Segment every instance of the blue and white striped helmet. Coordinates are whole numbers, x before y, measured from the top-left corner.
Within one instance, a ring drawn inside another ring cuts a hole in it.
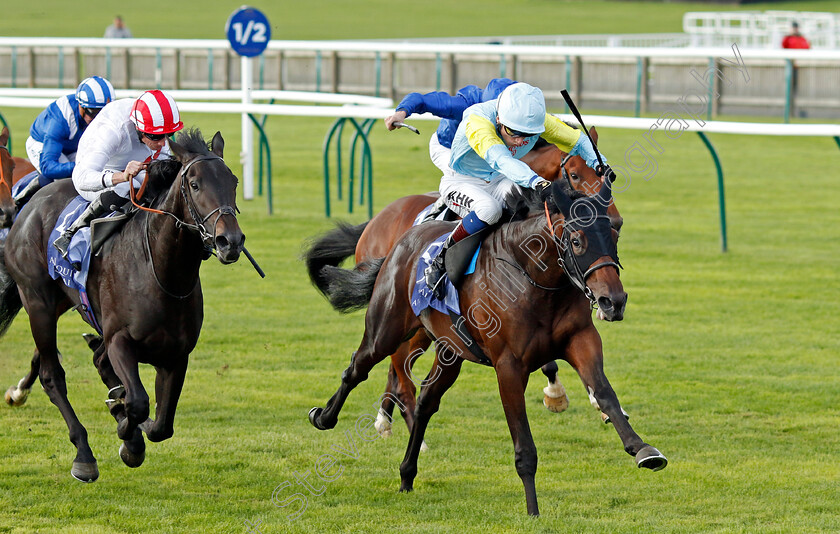
[[[75,92],[76,99],[82,108],[91,109],[103,108],[107,104],[115,99],[115,93],[112,84],[107,80],[99,76],[92,76],[82,81]]]

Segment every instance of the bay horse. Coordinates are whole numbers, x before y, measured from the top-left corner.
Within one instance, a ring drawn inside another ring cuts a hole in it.
[[[357,265],[386,256],[400,237],[411,228],[416,217],[427,207],[439,198],[439,193],[405,196],[389,204],[369,221],[356,226],[339,224],[337,228],[312,242],[304,254],[310,279],[322,294],[327,295],[327,285],[320,273],[324,266],[337,266],[350,256],[354,256]],[[376,421],[376,429],[385,436],[390,435],[395,399],[402,404],[401,413],[409,430],[412,426],[416,395],[416,380],[410,372],[418,356],[424,353],[431,344],[431,340],[421,328],[408,343],[401,345],[391,357],[385,394]],[[581,156],[571,156],[541,138],[532,150],[521,159],[537,174],[549,181],[562,180],[572,189],[589,194],[599,192],[602,180],[593,169],[589,168]],[[550,383],[544,390],[544,404],[550,411],[561,412],[567,408],[568,402],[565,390],[557,377],[558,365],[552,361],[546,364],[542,370]],[[613,228],[619,232],[624,221],[613,201],[607,211]],[[594,127],[589,130],[593,142],[598,143],[598,131]]]
[[[36,169],[27,159],[16,157],[12,157],[7,148],[8,140],[11,134],[5,125],[0,133],[0,228],[7,228],[11,227],[16,212],[16,208],[12,195],[12,186],[20,179]]]
[[[400,468],[402,491],[411,491],[417,472],[417,459],[429,419],[439,408],[441,398],[458,376],[463,360],[480,361],[465,345],[474,341],[496,371],[503,408],[514,444],[516,470],[524,485],[528,514],[539,515],[535,486],[537,451],[528,424],[524,395],[530,374],[559,355],[577,371],[587,391],[611,419],[626,451],[635,457],[637,466],[659,471],[668,463],[664,456],[638,436],[624,416],[616,395],[604,374],[601,339],[592,321],[591,307],[596,301],[608,320],[622,320],[627,297],[619,277],[617,251],[605,207],[611,198],[610,187],[603,187],[595,197],[582,196],[573,202],[557,181],[551,187],[551,201],[543,211],[531,190],[521,192],[531,207],[523,219],[504,224],[483,239],[474,274],[465,278],[458,292],[461,311],[472,339],[451,335],[451,317],[429,308],[415,316],[410,303],[418,262],[430,242],[452,230],[451,223],[430,223],[414,227],[403,235],[384,259],[374,260],[352,270],[326,266],[322,271],[332,304],[347,308],[368,306],[363,337],[349,367],[342,373],[340,387],[323,408],[313,408],[308,415],[312,425],[321,430],[335,428],[340,410],[352,389],[365,380],[373,366],[394,352],[421,328],[438,341],[435,361],[419,397],[407,451]]]
[[[93,358],[103,381],[110,389],[111,411],[117,422],[117,435],[123,441],[119,455],[129,468],[141,465],[145,457],[145,444],[141,431],[154,443],[173,436],[173,422],[191,351],[197,343],[203,319],[203,299],[199,274],[200,264],[214,248],[220,262],[227,265],[238,260],[245,240],[237,219],[235,207],[237,179],[223,161],[224,140],[218,131],[208,146],[197,129],[180,133],[177,142],[169,141],[174,159],[150,163],[147,191],[151,206],[142,209],[126,222],[120,233],[104,244],[102,255],[92,257],[86,286],[92,311],[104,339]],[[63,208],[77,194],[71,180],[61,180],[44,187],[22,209],[6,240],[0,279],[0,333],[6,330],[22,306],[27,310],[36,350],[32,365],[50,399],[58,407],[68,426],[70,439],[78,450],[70,472],[76,479],[90,483],[99,477],[97,462],[89,446],[86,431],[67,399],[65,377],[56,349],[56,326],[59,315],[82,304],[79,293],[47,273],[47,251],[50,235]],[[139,362],[156,367],[155,420],[149,419],[149,397],[139,377]]]

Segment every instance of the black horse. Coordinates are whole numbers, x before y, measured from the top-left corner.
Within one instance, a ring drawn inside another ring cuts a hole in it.
[[[145,197],[152,199],[149,205],[128,221],[120,233],[106,243],[100,256],[92,257],[86,285],[92,311],[102,331],[103,343],[95,348],[94,361],[104,383],[111,389],[111,412],[118,423],[121,459],[130,467],[140,466],[146,455],[141,428],[153,443],[173,436],[173,421],[190,354],[197,342],[203,319],[203,299],[199,276],[200,264],[214,248],[218,259],[226,265],[239,259],[245,239],[237,221],[235,204],[237,179],[223,161],[224,140],[218,131],[208,146],[198,130],[183,131],[177,142],[169,141],[175,159],[152,162]],[[70,180],[61,180],[41,189],[23,209],[6,239],[0,276],[0,333],[5,331],[22,306],[27,310],[36,349],[29,378],[31,386],[36,371],[51,401],[58,407],[69,428],[70,441],[78,448],[70,474],[81,481],[92,482],[100,475],[84,429],[67,398],[64,370],[59,362],[56,344],[56,321],[65,311],[82,305],[79,294],[48,275],[46,255],[51,232],[63,208],[77,194]],[[149,420],[149,397],[139,377],[138,363],[152,364],[156,369],[156,420]]]
[[[527,417],[524,395],[530,374],[552,360],[563,358],[576,370],[593,399],[613,423],[626,452],[636,457],[637,466],[659,471],[667,464],[666,457],[639,437],[624,416],[617,397],[604,374],[601,339],[592,322],[592,308],[596,303],[608,321],[622,320],[627,296],[619,279],[617,251],[606,210],[611,198],[610,187],[603,187],[595,197],[570,198],[556,181],[552,187],[552,203],[536,205],[532,201],[524,219],[504,224],[483,240],[474,274],[464,279],[459,291],[459,301],[469,336],[454,335],[450,316],[428,308],[416,317],[410,302],[418,260],[429,243],[451,229],[451,225],[430,222],[411,229],[398,240],[385,259],[374,260],[352,271],[326,265],[321,272],[331,303],[340,311],[368,305],[363,338],[348,367],[342,374],[340,387],[323,408],[312,408],[308,419],[318,430],[333,428],[350,391],[366,378],[374,365],[389,355],[422,328],[436,340],[436,359],[418,398],[407,453],[401,467],[401,491],[411,491],[417,472],[417,460],[429,418],[438,410],[441,397],[458,377],[463,359],[481,361],[467,346],[475,343],[497,373],[500,395],[515,449],[515,467],[524,485],[528,514],[539,514],[535,486],[537,456]],[[525,200],[533,200],[531,190],[522,193]],[[555,225],[563,228],[555,234]]]

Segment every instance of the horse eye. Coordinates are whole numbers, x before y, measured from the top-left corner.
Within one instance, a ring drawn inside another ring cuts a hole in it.
[[[581,246],[581,241],[577,238],[575,237],[571,239],[572,246],[579,247]]]
[[[575,181],[577,181],[581,178],[575,173],[570,173],[570,178]]]
[[[197,183],[194,181],[190,181],[190,186],[194,191],[198,191],[199,187]]]

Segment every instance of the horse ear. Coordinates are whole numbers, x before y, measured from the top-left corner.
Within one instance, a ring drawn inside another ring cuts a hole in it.
[[[552,198],[555,204],[564,216],[568,219],[571,206],[573,202],[564,189],[561,181],[556,181],[552,183]]]
[[[8,141],[10,133],[9,132],[8,128],[4,126],[1,132],[0,133],[0,146],[7,146]]]
[[[211,144],[211,148],[212,152],[218,156],[223,158],[224,140],[220,132],[218,130],[212,139]]]
[[[189,151],[177,142],[170,140],[169,143],[169,147],[176,159],[182,163],[185,163],[191,159]]]
[[[589,133],[593,143],[597,145],[598,139],[598,134],[595,127],[594,126],[590,128]]]

